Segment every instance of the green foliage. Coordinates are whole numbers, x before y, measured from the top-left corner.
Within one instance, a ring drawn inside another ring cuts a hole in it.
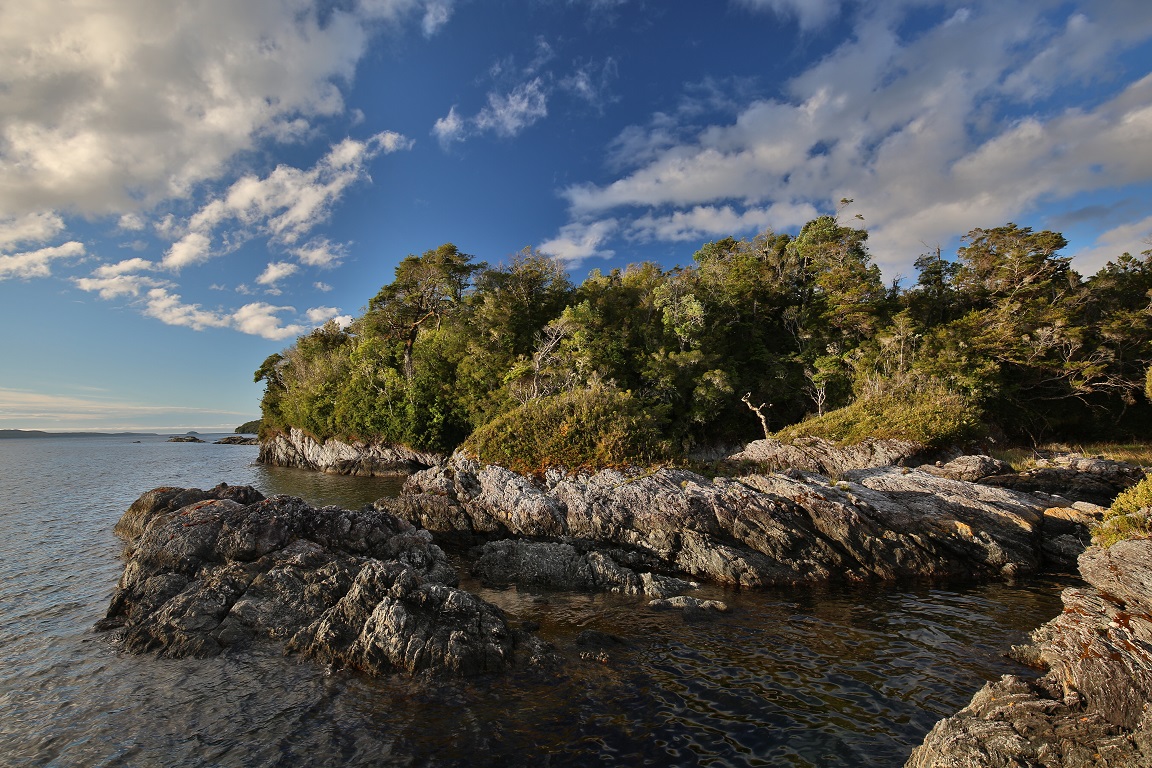
[[[689,265],[667,270],[647,262],[605,273],[594,270],[575,288],[558,260],[527,248],[492,269],[449,244],[404,259],[351,326],[319,328],[263,362],[254,377],[266,385],[261,405],[263,433],[299,428],[315,436],[371,439],[448,452],[472,434],[512,418],[539,421],[545,402],[558,430],[560,404],[571,406],[581,397],[614,403],[619,415],[649,414],[640,441],[625,450],[523,445],[519,434],[506,434],[515,461],[613,462],[621,455],[684,455],[697,448],[742,442],[816,414],[785,434],[822,434],[840,442],[872,437],[901,437],[931,444],[961,441],[979,431],[981,417],[1013,437],[1038,442],[1064,436],[1112,440],[1152,429],[1152,251],[1137,257],[1124,254],[1086,281],[1070,268],[1061,234],[1012,225],[969,232],[954,259],[937,250],[916,260],[920,279],[909,289],[885,288],[869,253],[867,230],[843,225],[837,216],[818,216],[793,235],[766,231],[751,239],[724,238],[701,245]]]
[[[981,412],[966,398],[933,381],[916,385],[906,384],[899,387],[883,386],[863,395],[850,405],[781,430],[774,434],[773,438],[787,443],[801,437],[820,437],[844,446],[859,443],[869,438],[913,441],[928,447],[943,447],[962,444],[983,435]]]
[[[261,419],[251,420],[237,427],[234,432],[238,434],[258,434],[261,429]]]
[[[538,472],[551,467],[561,467],[569,470],[628,465],[647,465],[669,458],[669,446],[661,439],[661,419],[631,393],[604,386],[597,386],[528,402],[488,423],[471,434],[461,447],[482,462],[499,464],[521,472]]]
[[[1093,532],[1094,543],[1106,547],[1125,539],[1152,537],[1152,520],[1147,510],[1152,507],[1152,474],[1134,486],[1119,494],[1105,515],[1103,521]]]

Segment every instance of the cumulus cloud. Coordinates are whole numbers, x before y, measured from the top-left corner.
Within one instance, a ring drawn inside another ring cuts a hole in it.
[[[156,3],[149,0],[43,0],[0,5],[0,218],[48,210],[117,215],[136,212],[161,200],[187,195],[198,183],[221,176],[238,153],[252,149],[265,136],[284,141],[305,136],[314,121],[343,113],[345,107],[339,86],[349,80],[369,41],[371,24],[423,17],[425,32],[432,33],[449,19],[452,3],[442,0],[364,0],[321,12],[309,0],[271,0],[238,4],[227,0],[209,0],[190,4]]]
[[[89,292],[96,292],[102,299],[109,300],[125,296],[138,297],[144,291],[152,288],[165,287],[172,287],[172,282],[138,273],[156,270],[156,263],[137,257],[110,264],[105,264],[98,267],[87,277],[73,278],[72,282],[80,289]]]
[[[565,261],[575,263],[591,257],[611,258],[616,252],[601,246],[618,230],[619,224],[615,219],[603,219],[596,221],[576,222],[565,225],[555,237],[538,245],[540,251],[554,256]]]
[[[1022,1],[973,3],[910,38],[903,36],[900,6],[861,8],[853,37],[783,86],[783,96],[750,102],[729,122],[694,128],[686,115],[658,113],[649,125],[626,128],[609,149],[609,166],[619,173],[607,183],[573,184],[562,191],[574,221],[556,239],[558,247],[576,252],[590,220],[612,220],[618,236],[670,240],[750,232],[765,222],[777,228],[789,219],[784,212],[830,211],[841,197],[854,198],[870,226],[872,251],[885,270],[905,271],[927,243],[939,243],[978,226],[994,226],[1024,215],[1044,201],[1069,197],[1082,192],[1140,184],[1152,179],[1152,157],[1145,137],[1152,135],[1152,74],[1113,91],[1113,96],[1087,109],[1031,110],[1031,100],[1050,92],[1062,78],[1090,82],[1105,77],[1119,50],[1152,37],[1152,6],[1105,2],[1061,20],[1054,10]],[[1061,60],[1056,75],[1043,63],[1078,40],[1089,39],[1080,51]],[[799,11],[797,4],[765,1],[757,4],[778,11]]]
[[[51,275],[51,263],[57,260],[70,259],[84,255],[86,248],[81,242],[71,241],[62,245],[6,255],[0,255],[0,280],[15,278],[45,277]]]
[[[410,148],[413,142],[400,134],[385,131],[363,141],[348,138],[336,144],[309,170],[281,165],[265,176],[247,175],[234,182],[222,196],[209,201],[190,217],[186,225],[187,232],[169,248],[163,260],[163,267],[174,270],[202,262],[226,252],[255,234],[261,234],[273,241],[290,245],[295,243],[328,218],[333,206],[351,185],[367,177],[366,164],[380,153],[389,153]],[[304,248],[304,259],[329,260],[336,255],[330,250],[326,255],[322,250],[327,241],[316,241],[311,249]],[[212,234],[224,224],[231,225],[230,240],[214,250]]]
[[[297,272],[300,268],[296,265],[288,262],[270,262],[266,267],[262,273],[255,279],[258,284],[274,288],[279,281]]]
[[[229,328],[251,335],[273,340],[280,340],[300,335],[330,319],[336,318],[338,311],[332,308],[320,308],[309,310],[305,313],[305,322],[300,320],[285,322],[281,315],[295,315],[295,309],[290,306],[278,306],[263,302],[251,302],[233,311],[205,309],[198,303],[186,303],[180,294],[174,293],[164,287],[150,289],[144,299],[144,314],[170,325],[187,327],[199,331],[212,328]],[[313,320],[320,317],[324,320]]]
[[[317,238],[291,252],[302,264],[324,268],[332,268],[340,265],[347,254],[347,248],[344,244],[334,243],[325,238]]]
[[[21,243],[44,243],[58,235],[64,230],[65,226],[61,217],[53,212],[38,212],[4,220],[0,220],[0,250],[7,250]]]
[[[1152,214],[1150,216],[1112,228],[1100,234],[1092,245],[1075,253],[1074,258],[1077,267],[1086,274],[1093,274],[1110,261],[1115,261],[1117,257],[1126,252],[1133,255],[1139,255],[1152,249]]]

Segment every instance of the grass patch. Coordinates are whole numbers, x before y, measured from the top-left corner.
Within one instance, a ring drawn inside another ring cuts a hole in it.
[[[862,397],[850,405],[775,432],[774,439],[788,443],[802,437],[818,437],[843,445],[855,444],[870,438],[912,441],[928,447],[939,448],[968,442],[984,434],[980,410],[963,396],[938,386],[928,386],[910,391],[878,393]]]
[[[628,392],[606,387],[595,387],[530,401],[482,426],[465,440],[462,449],[484,463],[499,464],[520,473],[537,474],[551,467],[559,467],[569,470],[627,466],[646,466],[665,461],[670,456],[670,444],[662,438],[660,419]]]
[[[1101,522],[1093,532],[1093,541],[1100,546],[1107,547],[1121,540],[1152,537],[1152,522],[1149,511],[1152,506],[1152,474],[1134,486],[1118,495]]]

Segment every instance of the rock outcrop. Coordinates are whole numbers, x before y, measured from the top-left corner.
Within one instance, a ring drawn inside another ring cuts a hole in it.
[[[378,500],[376,507],[404,518],[448,542],[478,546],[479,562],[504,563],[498,567],[479,566],[479,575],[498,580],[515,571],[556,587],[631,590],[643,574],[679,576],[738,586],[790,585],[841,578],[856,580],[943,577],[1009,576],[1038,570],[1044,558],[1045,511],[1071,502],[944,478],[909,468],[881,467],[846,472],[840,482],[798,472],[709,479],[689,471],[666,468],[647,473],[610,470],[573,476],[553,471],[538,482],[497,466],[482,466],[458,453],[447,464],[412,475],[401,498]],[[498,543],[519,538],[552,543],[548,546]]]
[[[751,442],[742,450],[727,457],[729,461],[754,461],[767,469],[776,471],[791,469],[837,477],[849,471],[876,467],[919,463],[929,451],[925,446],[912,441],[868,439],[852,445],[842,446],[823,438],[806,437],[787,443],[768,439]]]
[[[1128,540],[1106,549],[1092,548],[1080,556],[1080,571],[1089,586],[1064,590],[1064,612],[1034,632],[1031,645],[1012,649],[1014,657],[1047,670],[1035,680],[1009,675],[986,685],[962,711],[938,723],[905,764],[910,768],[954,768],[982,766],[1152,766],[1152,540]]]
[[[320,471],[335,474],[366,476],[386,475],[420,470],[443,462],[443,457],[433,453],[417,451],[404,446],[356,441],[348,443],[333,439],[318,442],[300,429],[293,428],[287,433],[278,433],[261,441],[258,462],[274,466],[293,467]]]
[[[376,674],[397,670],[465,675],[501,670],[511,662],[518,645],[538,657],[543,646],[533,638],[510,628],[499,609],[456,587],[456,571],[429,534],[394,516],[373,510],[351,511],[334,507],[314,508],[295,497],[280,496],[264,499],[255,489],[220,486],[211,490],[160,488],[142,495],[117,524],[116,532],[129,541],[130,557],[99,629],[117,629],[124,648],[132,652],[155,651],[165,655],[205,657],[260,641],[283,644],[284,650]]]
[[[1073,453],[1038,459],[1034,468],[1019,473],[999,474],[981,479],[980,483],[1027,492],[1038,492],[1060,496],[1075,501],[1081,501],[1107,507],[1119,493],[1134,485],[1145,477],[1144,469],[1129,464],[1100,458],[1088,457]]]
[[[247,437],[240,435],[232,435],[213,442],[214,444],[223,445],[259,445],[259,439],[255,437]]]

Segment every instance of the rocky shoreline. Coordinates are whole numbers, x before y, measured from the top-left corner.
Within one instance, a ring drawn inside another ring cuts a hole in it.
[[[1067,588],[1062,595],[1064,612],[1035,631],[1030,644],[1013,648],[1011,656],[1044,672],[1032,679],[1009,674],[984,686],[962,711],[937,723],[906,763],[907,768],[958,768],[970,766],[1038,766],[1072,768],[1083,766],[1152,766],[1152,540],[1132,540],[1118,543],[1106,549],[1090,548],[1080,556],[1079,571],[1088,586]]]
[[[1144,765],[1152,754],[1145,708],[1152,695],[1152,542],[1124,542],[1108,550],[1084,549],[1102,507],[1069,497],[1129,483],[1138,472],[1109,462],[1075,461],[1038,469],[1069,470],[1021,478],[987,457],[966,457],[916,468],[889,466],[845,470],[837,479],[795,469],[712,478],[675,468],[526,477],[458,455],[411,475],[400,497],[381,499],[359,511],[312,507],[291,496],[265,498],[252,488],[156,489],[141,496],[115,527],[128,544],[126,568],[99,629],[114,630],[126,651],[205,657],[262,642],[329,664],[376,674],[396,672],[465,675],[499,672],[514,664],[549,669],[559,659],[547,645],[487,602],[463,590],[444,548],[461,554],[472,574],[489,584],[630,594],[652,609],[675,609],[697,618],[726,610],[725,604],[688,595],[702,582],[747,587],[913,579],[1011,578],[1040,570],[1079,568],[1091,587],[1064,592],[1065,613],[1036,632],[1035,645],[1015,651],[1018,658],[1050,670],[1035,682],[1012,676],[986,686],[965,710],[939,723],[910,759],[909,766],[1010,765],[1089,765],[1077,755],[1123,754],[1126,765]],[[1013,490],[1012,482],[1042,482],[1048,490]]]
[[[405,446],[363,441],[346,442],[330,438],[323,441],[318,441],[300,429],[292,428],[286,433],[276,433],[261,440],[257,462],[274,466],[308,469],[333,474],[361,476],[382,476],[413,472],[442,463],[445,458],[438,454],[414,450]]]

